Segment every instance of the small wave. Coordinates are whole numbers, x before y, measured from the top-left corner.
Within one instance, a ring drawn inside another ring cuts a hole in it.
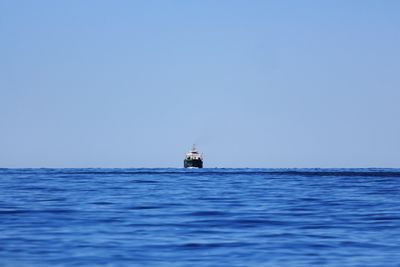
[[[192,216],[197,216],[201,217],[206,216],[225,216],[229,213],[226,212],[218,211],[199,211],[195,212],[188,213],[185,215]]]

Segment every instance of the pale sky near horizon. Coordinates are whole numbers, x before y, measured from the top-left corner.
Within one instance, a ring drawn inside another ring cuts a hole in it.
[[[49,0],[27,1],[1,0],[0,8],[0,167],[182,167],[183,156],[194,142],[205,153],[205,167],[400,167],[400,72],[400,1],[344,0],[330,1],[255,1],[176,1],[107,1],[91,0],[53,1]]]

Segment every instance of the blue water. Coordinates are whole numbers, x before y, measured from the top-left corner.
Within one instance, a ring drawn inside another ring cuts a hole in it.
[[[400,266],[400,169],[209,169],[195,170],[173,169],[0,169],[0,266],[349,266]]]

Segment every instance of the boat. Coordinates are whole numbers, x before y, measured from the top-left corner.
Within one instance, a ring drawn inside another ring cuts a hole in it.
[[[203,156],[196,148],[194,144],[192,148],[188,153],[187,152],[184,161],[184,168],[203,168]]]

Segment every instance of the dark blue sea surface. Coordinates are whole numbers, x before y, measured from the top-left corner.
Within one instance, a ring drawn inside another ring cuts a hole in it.
[[[233,266],[400,266],[400,169],[204,169],[196,170],[174,169],[0,169],[0,266]]]

